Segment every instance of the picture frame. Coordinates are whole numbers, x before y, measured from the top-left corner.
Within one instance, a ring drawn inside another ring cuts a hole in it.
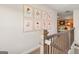
[[[24,23],[23,28],[24,26],[24,32],[33,31],[34,30],[33,27],[33,20],[24,19],[23,25]]]
[[[33,7],[28,5],[24,5],[23,12],[24,10],[23,14],[24,12],[24,17],[29,18],[33,18]]]
[[[41,9],[35,8],[34,11],[34,19],[41,19],[42,15],[41,17],[42,13]]]
[[[46,11],[42,11],[42,19],[44,20],[48,19],[47,18],[48,13]]]
[[[42,30],[42,21],[40,20],[34,20],[34,29],[37,30]]]

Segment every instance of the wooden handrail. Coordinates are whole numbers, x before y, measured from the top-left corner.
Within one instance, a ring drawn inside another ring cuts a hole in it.
[[[55,34],[49,35],[46,37],[45,38],[45,39],[49,39],[56,36],[61,36],[59,35],[64,34],[75,29],[76,28],[72,28],[72,29],[62,32],[57,33]]]
[[[65,39],[65,40],[68,40],[68,44],[70,45],[64,50],[55,43],[54,43],[54,40],[58,40],[58,37],[62,36],[63,35],[65,34],[68,33],[69,37],[72,37],[70,36],[70,32],[72,32],[73,31],[73,33],[75,28],[73,28],[64,32],[59,32],[60,33],[52,34],[52,35],[47,35],[44,37],[44,42],[45,42],[45,40],[48,40],[51,39],[52,42],[51,42],[51,45],[50,46],[51,46],[51,51],[52,51],[52,47],[56,48],[57,49],[62,52],[67,53],[68,49],[70,48],[72,42],[73,42],[73,40],[71,40],[71,38],[68,39]],[[56,37],[57,39],[54,39]],[[53,41],[52,38],[53,38]],[[69,41],[72,41],[72,42]],[[45,43],[44,43],[45,44]],[[49,46],[48,46],[49,47]],[[49,50],[49,49],[48,50]],[[66,50],[67,49],[67,50]]]

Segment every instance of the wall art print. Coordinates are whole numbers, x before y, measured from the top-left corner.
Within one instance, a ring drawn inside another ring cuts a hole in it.
[[[34,22],[34,26],[35,30],[42,30],[42,22],[39,20],[35,20]]]
[[[31,6],[25,5],[24,6],[24,17],[32,18],[33,16],[33,8]]]
[[[36,8],[34,10],[34,18],[37,19],[41,19],[41,10]]]
[[[52,27],[52,19],[51,15],[48,15],[47,22],[48,27],[47,25],[48,29],[51,29]]]
[[[44,20],[44,21],[45,28],[43,29],[51,29],[52,27],[52,20],[50,15],[47,15],[47,19]]]
[[[42,18],[43,20],[47,19],[47,12],[46,11],[42,11]]]
[[[33,31],[33,21],[31,20],[24,20],[24,32],[29,31]]]

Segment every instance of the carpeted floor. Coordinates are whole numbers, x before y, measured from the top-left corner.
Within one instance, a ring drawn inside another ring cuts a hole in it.
[[[40,48],[39,48],[34,51],[28,54],[40,54]]]

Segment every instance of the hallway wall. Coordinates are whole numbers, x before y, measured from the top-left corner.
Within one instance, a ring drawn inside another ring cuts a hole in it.
[[[73,15],[74,23],[75,30],[74,34],[75,38],[75,42],[79,44],[79,9],[77,9],[73,11]]]
[[[33,48],[38,46],[41,39],[41,31],[26,32],[23,32],[23,5],[0,5],[0,51],[8,51],[8,52],[13,54],[14,53],[19,54],[17,53],[22,53],[26,51],[26,53],[32,49]],[[57,29],[56,25],[57,21],[56,23],[57,14],[56,11],[53,10],[49,8],[42,5],[32,5],[33,7],[42,8],[40,9],[45,9],[52,15],[52,19],[53,25],[52,26],[52,30],[50,30],[50,32],[54,33],[58,32],[56,31]],[[51,10],[52,13],[50,13]]]

